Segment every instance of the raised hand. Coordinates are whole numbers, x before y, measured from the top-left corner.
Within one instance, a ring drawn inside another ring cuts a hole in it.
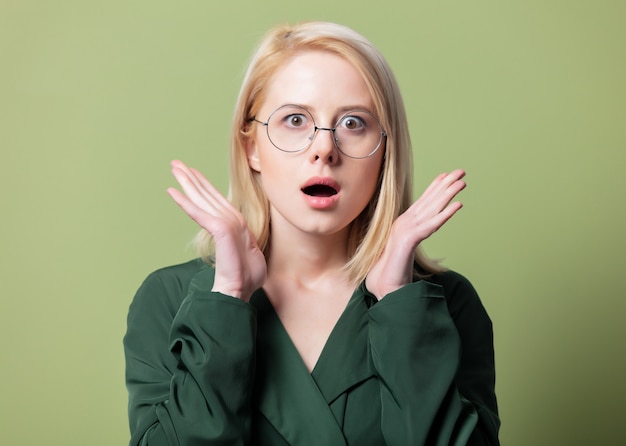
[[[190,168],[180,161],[171,161],[172,173],[180,185],[184,193],[172,187],[167,190],[172,199],[196,222],[210,233],[213,238],[215,247],[215,279],[212,290],[248,301],[254,291],[261,287],[265,281],[267,273],[266,261],[243,217],[221,193],[197,170]]]
[[[415,248],[447,222],[463,205],[459,202],[452,202],[456,195],[465,188],[466,184],[463,179],[465,172],[459,169],[448,174],[444,173],[435,178],[418,200],[401,215],[397,218],[392,227],[390,235],[382,255],[370,271],[366,279],[366,287],[379,299],[412,281],[413,265]]]

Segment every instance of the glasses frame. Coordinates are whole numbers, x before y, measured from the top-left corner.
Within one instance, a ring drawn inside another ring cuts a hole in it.
[[[319,130],[328,131],[332,133],[333,144],[338,151],[345,156],[354,159],[364,159],[370,157],[376,153],[386,139],[387,134],[377,117],[367,110],[359,109],[350,110],[342,114],[335,123],[335,127],[318,127],[312,114],[309,110],[302,106],[294,104],[284,104],[275,109],[268,117],[266,123],[254,117],[250,118],[248,122],[257,122],[265,127],[268,139],[274,147],[283,152],[288,153],[296,153],[306,151],[313,143]],[[276,145],[270,136],[269,131],[269,122],[274,114],[284,107],[294,107],[303,110],[312,118],[314,131],[309,138],[310,142],[298,150],[286,150]],[[375,120],[379,127],[381,136],[378,144],[371,152],[364,156],[353,156],[344,152],[338,144],[335,134],[339,124],[345,117],[356,112],[367,113]]]

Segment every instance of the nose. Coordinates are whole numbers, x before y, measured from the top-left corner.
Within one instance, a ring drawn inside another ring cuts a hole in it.
[[[308,150],[311,161],[312,162],[322,161],[331,164],[337,163],[338,157],[338,151],[335,142],[335,134],[333,128],[316,127],[314,134],[312,136],[311,143]]]

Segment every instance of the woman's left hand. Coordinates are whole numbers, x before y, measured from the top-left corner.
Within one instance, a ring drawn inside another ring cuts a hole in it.
[[[429,186],[417,201],[394,221],[388,241],[381,256],[371,269],[366,279],[366,288],[380,300],[386,295],[411,282],[413,278],[414,253],[417,246],[440,228],[462,207],[462,203],[452,200],[467,186],[463,178],[466,173],[459,169],[448,174],[444,173],[439,175]]]

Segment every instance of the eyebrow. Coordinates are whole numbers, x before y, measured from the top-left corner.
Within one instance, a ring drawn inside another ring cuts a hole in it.
[[[368,112],[373,113],[369,106],[362,105],[348,105],[340,107],[336,110],[339,113],[343,113],[354,110],[363,110]],[[299,103],[286,103],[278,107],[289,105],[295,105],[306,109],[311,112],[316,111],[315,107],[309,104]]]
[[[331,119],[339,118],[344,114],[351,111],[365,111],[369,113],[373,116],[377,115],[371,108],[364,105],[346,105],[336,109],[334,117]],[[315,119],[317,114],[316,108],[311,105],[303,103],[298,103],[293,102],[281,104],[277,108],[291,105],[300,107],[309,111]]]

